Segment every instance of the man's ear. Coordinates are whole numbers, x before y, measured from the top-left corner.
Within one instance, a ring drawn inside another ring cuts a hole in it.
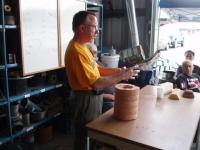
[[[86,26],[81,24],[79,27],[79,31],[82,32],[84,32],[85,28],[85,27]]]

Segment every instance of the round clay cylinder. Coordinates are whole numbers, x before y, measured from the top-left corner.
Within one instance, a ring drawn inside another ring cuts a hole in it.
[[[140,88],[136,86],[129,84],[117,84],[115,87],[115,94],[114,111],[114,117],[120,120],[132,120],[137,118],[138,114],[138,110],[139,96],[139,92]]]

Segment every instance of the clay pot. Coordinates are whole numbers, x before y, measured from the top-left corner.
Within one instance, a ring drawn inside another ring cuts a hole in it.
[[[49,127],[44,127],[39,129],[37,133],[37,140],[39,144],[47,144],[50,140],[51,142],[51,140],[53,137],[53,127],[51,126],[47,126]]]
[[[30,143],[34,144],[35,140],[34,133],[33,131],[35,130],[32,131],[26,135],[22,138],[23,142],[29,143],[30,145]]]
[[[25,127],[26,126],[30,126],[30,115],[29,111],[25,109],[26,110],[24,110],[21,112],[22,116],[22,121]]]
[[[13,132],[15,133],[21,131],[23,128],[24,127],[22,122],[20,121],[16,121],[18,122],[13,122]]]
[[[38,111],[36,110],[32,112],[31,113],[30,118],[31,116],[31,121],[35,122],[43,120],[46,116],[47,112],[47,108],[43,106],[40,106],[41,110],[42,111]]]
[[[6,17],[5,15],[5,24],[10,25],[15,25],[15,17],[11,15],[7,15]]]
[[[19,103],[18,102],[14,102],[13,104],[12,102],[11,108],[11,112],[12,116],[14,116],[18,114],[19,112]]]
[[[33,77],[32,76],[22,77],[14,77],[10,76],[8,79],[10,89],[9,87],[10,96],[11,95],[15,95],[25,93],[28,89],[28,82],[27,82],[29,78]]]
[[[46,76],[41,74],[35,74],[37,75],[33,75],[35,76],[29,80],[28,81],[28,85],[31,87],[37,87],[44,86],[46,81]]]
[[[138,111],[139,95],[139,90],[140,88],[136,86],[129,84],[117,84],[115,87],[115,95],[114,112],[114,117],[120,120],[131,120],[136,119],[138,115]]]

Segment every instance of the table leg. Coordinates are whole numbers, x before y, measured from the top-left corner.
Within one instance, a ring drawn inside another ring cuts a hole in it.
[[[198,150],[200,150],[200,122],[198,123],[197,134],[197,142],[196,145],[197,143],[196,148]]]
[[[87,150],[90,150],[90,138],[91,137],[87,136]]]

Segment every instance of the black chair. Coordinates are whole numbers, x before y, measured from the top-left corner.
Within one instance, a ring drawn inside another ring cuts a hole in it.
[[[129,83],[133,84],[141,88],[142,88],[147,85],[151,84],[150,81],[151,79],[154,75],[152,70],[141,70],[139,74],[138,73],[138,77],[137,77],[133,80],[129,80]]]

